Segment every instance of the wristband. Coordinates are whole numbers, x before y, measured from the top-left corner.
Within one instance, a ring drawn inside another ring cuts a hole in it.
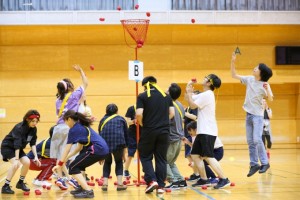
[[[64,163],[65,162],[59,161],[58,164],[60,166],[62,166]]]

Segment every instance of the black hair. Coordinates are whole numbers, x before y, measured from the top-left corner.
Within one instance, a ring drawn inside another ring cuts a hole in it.
[[[87,117],[83,114],[78,112],[76,112],[73,110],[69,110],[64,114],[63,119],[64,121],[68,119],[69,118],[73,119],[74,121],[78,121],[81,125],[88,126],[92,125],[92,120]]]
[[[192,130],[196,130],[197,128],[197,122],[195,121],[193,121],[187,124],[187,129],[188,131]]]
[[[221,80],[217,75],[213,74],[209,74],[206,78],[209,80],[207,81],[211,83],[210,88],[213,92],[214,90],[219,88],[221,85]]]
[[[117,105],[112,103],[113,104],[108,104],[106,108],[106,115],[112,115],[117,113],[118,112],[118,108]]]
[[[174,101],[178,99],[180,97],[181,93],[181,89],[179,85],[175,83],[172,83],[169,88],[168,90],[169,92],[170,97],[171,95],[172,100],[174,100]]]
[[[146,86],[144,85],[148,82],[154,83],[157,83],[157,79],[155,77],[151,76],[149,76],[145,77],[142,81],[142,86]],[[152,87],[150,84],[150,89]]]
[[[32,109],[28,111],[27,112],[24,116],[23,119],[24,122],[27,121],[27,118],[28,120],[31,115],[35,115],[38,116],[37,119],[39,122],[40,118],[40,113],[36,110]]]
[[[262,81],[267,82],[272,76],[273,75],[272,71],[268,66],[263,63],[260,63],[258,67],[260,71],[261,82]]]
[[[52,126],[49,130],[49,134],[50,138],[52,138],[53,132],[56,125]]]
[[[65,96],[65,95],[67,92],[67,90],[62,82],[58,82],[57,84],[58,94],[57,92],[56,97],[60,99],[61,100],[63,100]]]

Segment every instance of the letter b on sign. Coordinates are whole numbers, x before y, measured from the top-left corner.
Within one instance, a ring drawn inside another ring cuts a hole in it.
[[[136,61],[129,61],[129,80],[140,81],[143,79],[143,62],[137,61],[139,60],[134,60]]]

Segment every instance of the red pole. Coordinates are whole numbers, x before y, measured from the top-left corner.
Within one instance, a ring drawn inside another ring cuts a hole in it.
[[[137,149],[137,168],[138,184],[140,184],[140,161],[139,152]],[[137,145],[139,141],[139,123],[140,122],[136,121],[136,135]],[[138,96],[138,81],[136,81],[136,100]],[[137,46],[135,49],[135,60],[138,60],[137,55]]]

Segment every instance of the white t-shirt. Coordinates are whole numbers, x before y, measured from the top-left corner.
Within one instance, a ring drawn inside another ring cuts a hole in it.
[[[199,94],[195,95],[192,96],[194,103],[198,106],[197,127],[197,134],[204,134],[208,135],[217,136],[218,134],[218,129],[215,116],[215,97],[213,91],[209,90],[206,91]]]
[[[79,106],[78,111],[79,112],[87,116],[87,117],[91,117],[92,116],[92,112],[90,107],[88,106],[84,106],[84,105],[82,102]]]
[[[255,80],[254,76],[241,76],[241,82],[246,85],[246,95],[243,107],[245,111],[251,114],[259,116],[263,116],[264,114],[264,110],[262,104],[262,99],[267,96],[267,93],[264,87],[263,86],[264,82]],[[273,95],[271,91],[272,97]]]

